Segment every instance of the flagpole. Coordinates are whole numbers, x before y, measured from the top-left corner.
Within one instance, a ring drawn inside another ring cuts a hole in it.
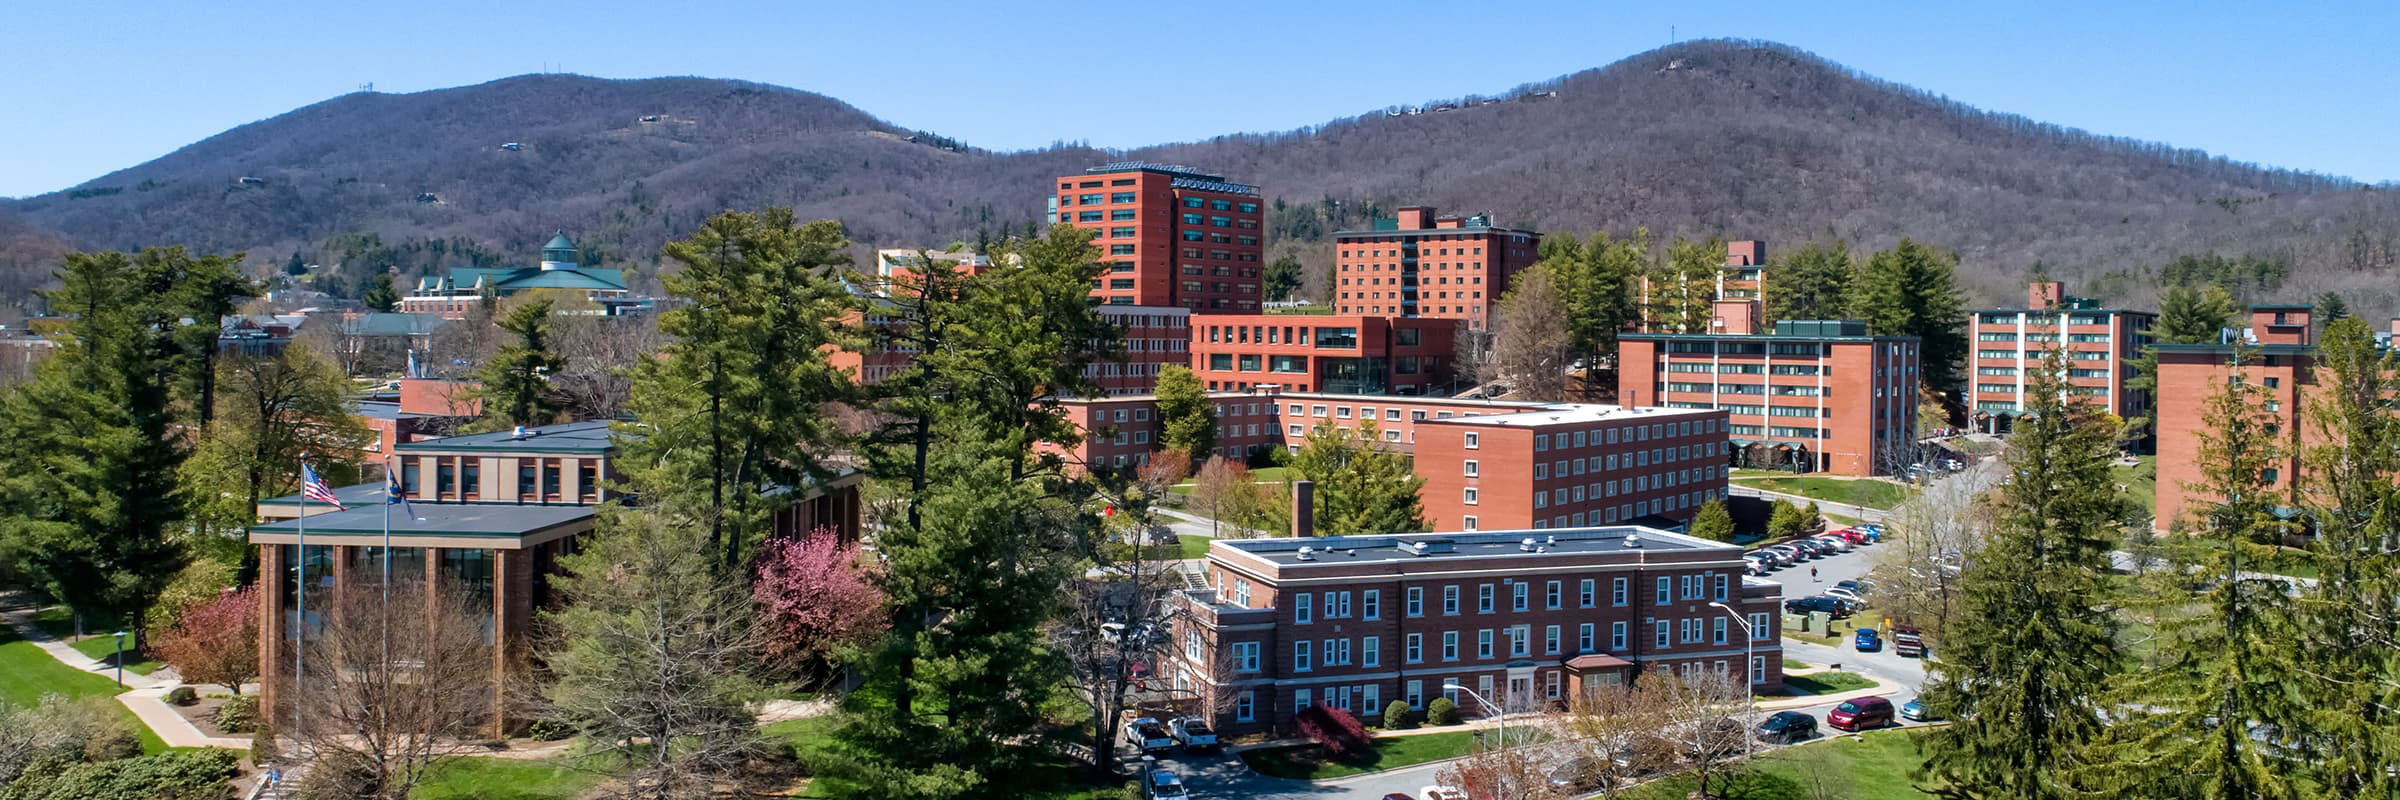
[[[379,676],[388,691],[391,671],[390,640],[390,589],[392,553],[390,523],[391,491],[397,489],[396,476],[393,472],[394,463],[391,455],[387,454],[386,467],[387,496],[383,504],[382,523],[382,575],[381,632],[382,658],[378,666]],[[378,716],[382,717],[383,705],[378,703]]]
[[[301,705],[302,675],[304,663],[306,561],[305,522],[308,515],[307,506],[309,470],[303,459],[300,463],[302,486],[300,490],[299,515],[296,520],[295,571],[295,615],[294,626],[295,654],[291,697],[289,701],[293,712],[292,735],[296,751],[299,745],[302,728]]]

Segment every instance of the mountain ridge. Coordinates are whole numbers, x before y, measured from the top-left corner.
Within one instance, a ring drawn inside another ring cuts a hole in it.
[[[1906,234],[1959,251],[1979,300],[2010,298],[2031,268],[2144,301],[2154,266],[2182,253],[2255,253],[2289,261],[2292,279],[2262,294],[2284,299],[2324,290],[2350,290],[2362,311],[2400,309],[2400,290],[2385,286],[2400,254],[2400,204],[2391,190],[2343,178],[2247,164],[2190,149],[2090,133],[1969,106],[1769,42],[1707,41],[1679,44],[1513,90],[1497,102],[1395,116],[1392,107],[1283,132],[1231,134],[1119,151],[1067,146],[1005,152],[945,149],[839,99],[788,87],[711,78],[604,79],[538,74],[410,94],[352,93],[251,123],[63,191],[0,204],[29,227],[86,248],[173,242],[276,259],[346,233],[371,232],[390,240],[462,238],[514,255],[563,227],[608,259],[639,265],[712,212],[774,204],[844,220],[861,246],[937,245],[1021,226],[1040,217],[1047,179],[1119,158],[1184,163],[1259,186],[1278,205],[1269,222],[1271,245],[1322,268],[1326,233],[1404,204],[1494,212],[1504,224],[1560,232],[1648,228],[1662,236],[1765,238],[1778,245],[1825,237],[1878,248]]]

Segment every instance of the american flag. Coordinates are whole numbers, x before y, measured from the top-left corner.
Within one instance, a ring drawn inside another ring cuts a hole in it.
[[[338,500],[334,492],[313,469],[302,462],[302,494],[304,499],[332,505],[338,510],[345,508]]]

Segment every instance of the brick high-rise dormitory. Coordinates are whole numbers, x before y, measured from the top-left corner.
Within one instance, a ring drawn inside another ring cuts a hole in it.
[[[2188,487],[2202,481],[2201,438],[2216,426],[2208,405],[2234,377],[2265,390],[2262,411],[2271,416],[2279,446],[2286,452],[2262,474],[2283,505],[2296,505],[2302,446],[2311,445],[2307,405],[2318,400],[2317,353],[2310,305],[2257,305],[2250,308],[2248,326],[2213,344],[2158,344],[2158,398],[2156,410],[2157,465],[2154,527],[2167,531],[2179,522],[2192,522],[2196,511],[2211,502]],[[2236,372],[2234,336],[2243,338],[2251,353]]]
[[[2026,384],[2053,348],[2064,349],[2069,359],[2067,380],[2077,394],[2094,398],[2105,410],[2127,419],[2148,415],[2152,401],[2148,393],[2127,385],[2134,374],[2132,363],[2151,342],[2149,330],[2157,315],[2147,312],[2105,308],[2097,300],[2066,295],[2060,282],[2036,282],[2029,285],[2027,306],[2019,309],[1983,309],[1970,312],[1970,339],[1974,345],[1967,405],[1976,428],[2000,434],[2028,407],[2023,396]]]
[[[1498,304],[1515,272],[1536,262],[1541,234],[1493,226],[1488,215],[1439,216],[1432,207],[1400,208],[1396,217],[1375,220],[1372,229],[1335,232],[1336,262],[1333,301],[1336,314],[1457,319],[1478,330],[1496,317]]]
[[[1864,324],[1853,321],[1782,321],[1768,334],[1625,334],[1620,338],[1618,399],[1623,405],[1726,410],[1730,443],[1742,463],[1861,476],[1884,474],[1913,460],[1919,378],[1919,342],[1915,337],[1866,335]]]
[[[1105,305],[1180,306],[1195,313],[1258,313],[1262,299],[1263,214],[1258,189],[1186,167],[1122,161],[1057,179],[1049,201],[1053,221],[1092,230],[1109,271],[1096,281],[1091,295]]]

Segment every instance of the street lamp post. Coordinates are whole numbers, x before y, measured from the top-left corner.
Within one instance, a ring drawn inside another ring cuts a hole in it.
[[[1506,749],[1507,745],[1505,735],[1505,708],[1474,691],[1455,683],[1444,683],[1443,688],[1468,694],[1495,712],[1497,723],[1497,737],[1499,741],[1499,749]]]
[[[1741,627],[1745,635],[1745,659],[1743,664],[1748,716],[1754,716],[1756,711],[1755,694],[1756,681],[1752,678],[1755,662],[1754,648],[1757,637],[1753,626],[1734,608],[1722,602],[1711,601],[1709,605],[1724,611]],[[1745,731],[1745,756],[1754,754],[1755,734]],[[1750,721],[1745,718],[1745,725]]]
[[[123,644],[127,631],[117,631],[113,633],[115,641],[116,683],[119,689],[125,688],[122,680],[123,666]]]

